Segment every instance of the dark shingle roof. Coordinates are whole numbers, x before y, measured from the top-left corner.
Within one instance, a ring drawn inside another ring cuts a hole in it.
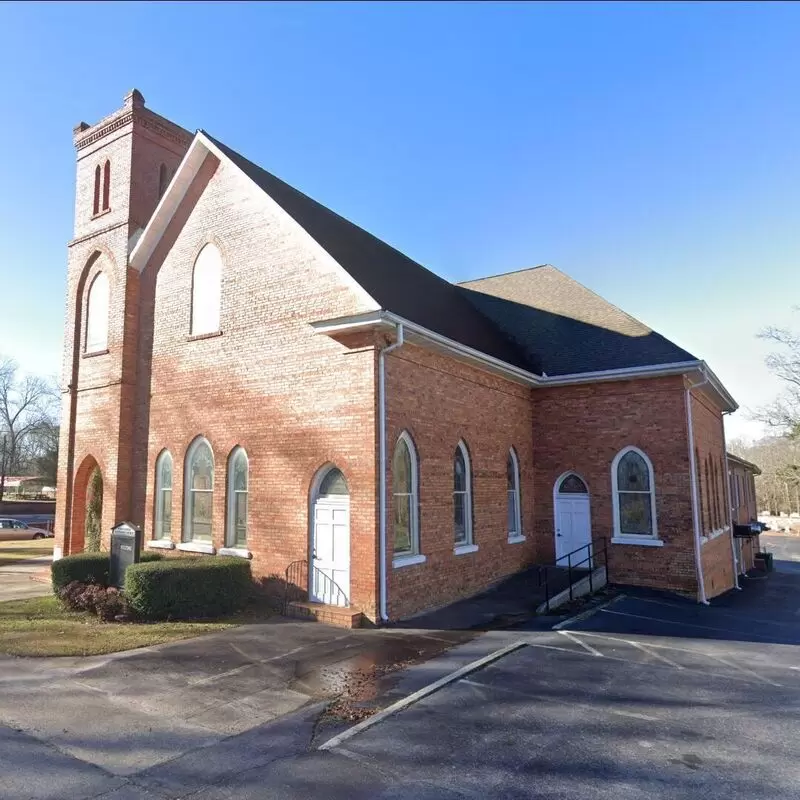
[[[460,287],[475,305],[519,345],[529,357],[538,359],[542,369],[549,376],[656,365],[697,360],[693,356],[549,264],[529,269],[462,283]]]
[[[384,242],[289,185],[204,132],[209,139],[321,245],[381,307],[423,327],[510,364],[537,374],[557,375],[697,360],[689,354],[550,265],[453,285],[433,273]]]
[[[513,365],[529,370],[535,366],[512,341],[485,316],[457,287],[441,278],[371,234],[300,192],[204,132],[208,138],[315,239],[365,290],[383,308],[442,335]]]

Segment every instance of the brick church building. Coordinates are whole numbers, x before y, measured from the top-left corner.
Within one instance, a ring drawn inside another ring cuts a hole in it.
[[[347,607],[375,622],[399,619],[465,597],[533,564],[549,564],[594,540],[607,541],[611,581],[669,589],[703,600],[730,589],[747,564],[732,537],[723,416],[737,405],[706,364],[549,265],[452,285],[201,131],[194,135],[150,110],[135,89],[119,110],[97,123],[76,126],[77,178],[74,237],[69,245],[62,420],[56,527],[57,556],[84,549],[89,478],[99,470],[103,485],[102,528],[105,547],[112,525],[127,519],[142,526],[148,549],[250,558],[257,578],[282,577],[291,565],[316,603]]]

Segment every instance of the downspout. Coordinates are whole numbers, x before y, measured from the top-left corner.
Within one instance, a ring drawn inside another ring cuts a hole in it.
[[[387,600],[387,562],[386,519],[387,511],[386,494],[387,490],[386,481],[386,413],[385,380],[385,356],[404,344],[404,326],[400,322],[396,327],[396,342],[380,349],[379,354],[379,538],[380,604],[379,613],[381,621],[388,621]]]
[[[696,569],[699,591],[699,603],[709,605],[705,591],[703,570],[702,566],[700,522],[699,513],[699,496],[697,484],[697,470],[696,466],[691,397],[691,391],[709,383],[707,376],[700,382],[686,387],[685,391],[687,418],[689,452],[691,475],[692,507]]]
[[[725,495],[729,511],[729,518],[731,549],[734,572],[734,587],[738,590],[742,590],[739,582],[739,566],[733,533],[734,527],[732,501],[730,487],[730,480],[731,482],[724,422],[724,417],[722,420],[722,429],[724,453],[725,473],[725,485],[724,483]],[[723,412],[723,416],[729,412]]]

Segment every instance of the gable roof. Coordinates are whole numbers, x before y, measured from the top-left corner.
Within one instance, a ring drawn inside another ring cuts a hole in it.
[[[698,361],[695,357],[551,265],[550,264],[458,284],[476,306],[520,346],[529,358],[537,358],[545,375],[552,376]]]
[[[206,133],[202,133],[266,193],[348,272],[381,307],[422,326],[475,349],[524,369],[531,369],[535,364],[456,287],[371,234],[286,183]]]

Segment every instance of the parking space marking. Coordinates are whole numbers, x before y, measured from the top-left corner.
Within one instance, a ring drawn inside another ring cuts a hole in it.
[[[779,688],[783,688],[782,684],[776,682],[754,671],[729,661],[728,660],[716,655],[706,654],[712,659],[724,665],[755,678],[759,681]]]
[[[603,657],[602,653],[587,643],[583,642],[569,631],[559,629],[558,634],[563,636],[573,642],[579,645],[594,656],[599,657]]]
[[[670,659],[656,652],[656,648],[652,648],[636,641],[625,639],[624,642],[640,650],[648,655],[657,659],[677,669],[681,670],[685,669],[685,667]]]

